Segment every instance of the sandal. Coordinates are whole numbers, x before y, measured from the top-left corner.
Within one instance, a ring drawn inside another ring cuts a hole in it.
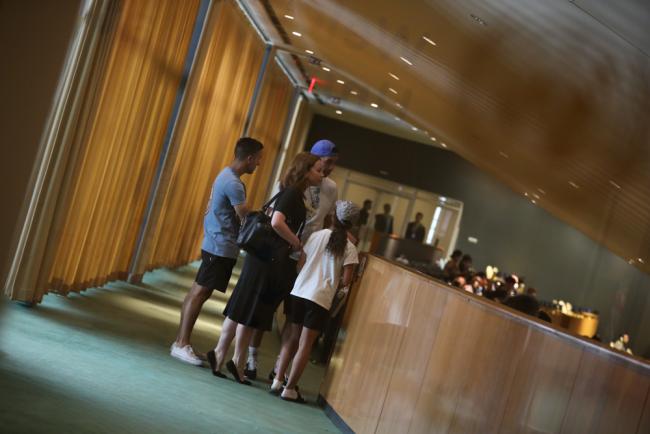
[[[296,389],[296,394],[298,395],[294,398],[285,397],[281,395],[280,396],[281,399],[286,401],[291,402],[302,404],[304,404],[307,402]]]
[[[206,356],[210,366],[213,375],[220,378],[227,378],[225,374],[221,373],[217,368],[216,352],[213,350],[206,352]]]
[[[232,374],[235,380],[236,381],[240,384],[249,385],[251,385],[251,382],[247,380],[240,377],[239,373],[235,364],[232,360],[230,360],[226,363],[226,367],[228,371]]]

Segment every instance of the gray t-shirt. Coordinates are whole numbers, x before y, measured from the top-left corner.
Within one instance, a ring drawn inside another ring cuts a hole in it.
[[[233,207],[245,203],[246,197],[245,186],[239,178],[230,167],[225,167],[214,181],[204,219],[204,237],[202,245],[203,250],[214,255],[230,258],[237,258],[239,251],[236,241],[241,223]]]

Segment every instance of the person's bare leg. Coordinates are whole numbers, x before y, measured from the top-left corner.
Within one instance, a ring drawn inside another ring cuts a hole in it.
[[[292,390],[295,389],[296,385],[302,374],[308,362],[313,344],[321,331],[318,330],[310,329],[303,327],[300,337],[299,346],[294,358],[293,357],[292,365],[287,384],[286,389]]]
[[[223,323],[219,340],[215,348],[215,354],[217,362],[217,370],[221,369],[226,358],[230,345],[236,334],[238,323],[234,322],[230,318],[226,317]]]
[[[212,290],[198,284],[199,283],[194,282],[190,290],[184,299],[181,311],[181,316],[179,330],[175,342],[178,347],[183,347],[190,344],[190,338],[192,331],[201,309],[202,305],[208,300],[212,293]]]
[[[283,343],[291,338],[292,329],[293,323],[292,324],[287,317],[282,328],[281,337],[281,342]],[[273,372],[277,373],[279,368],[280,358],[279,354],[274,365]],[[291,356],[289,362],[293,356],[293,354],[297,348],[297,337],[296,339],[296,347],[293,351]],[[285,373],[286,371],[286,365],[285,367]],[[299,333],[297,336],[299,337]]]
[[[286,371],[291,360],[294,356],[298,347],[302,326],[299,324],[290,323],[285,329],[283,333],[283,340],[281,350],[276,363],[276,374],[275,379],[278,381],[283,382]]]
[[[247,354],[248,346],[251,340],[251,337],[255,329],[238,323],[235,338],[235,348],[233,357],[233,361],[241,378],[245,375],[243,374]]]

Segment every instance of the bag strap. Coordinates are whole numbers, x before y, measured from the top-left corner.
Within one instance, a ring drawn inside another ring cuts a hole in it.
[[[274,203],[283,191],[284,190],[281,190],[273,196],[267,203],[262,206],[262,211],[265,212],[272,203]]]

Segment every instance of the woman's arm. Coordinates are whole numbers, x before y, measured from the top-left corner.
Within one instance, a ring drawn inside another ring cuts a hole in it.
[[[286,222],[286,217],[283,213],[279,211],[275,211],[272,218],[271,222],[271,226],[279,236],[289,243],[294,250],[300,250],[301,246],[301,243],[299,239],[292,231],[288,226]]]
[[[352,280],[354,271],[356,264],[348,264],[350,265],[345,265],[343,268],[343,274],[341,280],[340,287],[344,287],[349,286]]]

